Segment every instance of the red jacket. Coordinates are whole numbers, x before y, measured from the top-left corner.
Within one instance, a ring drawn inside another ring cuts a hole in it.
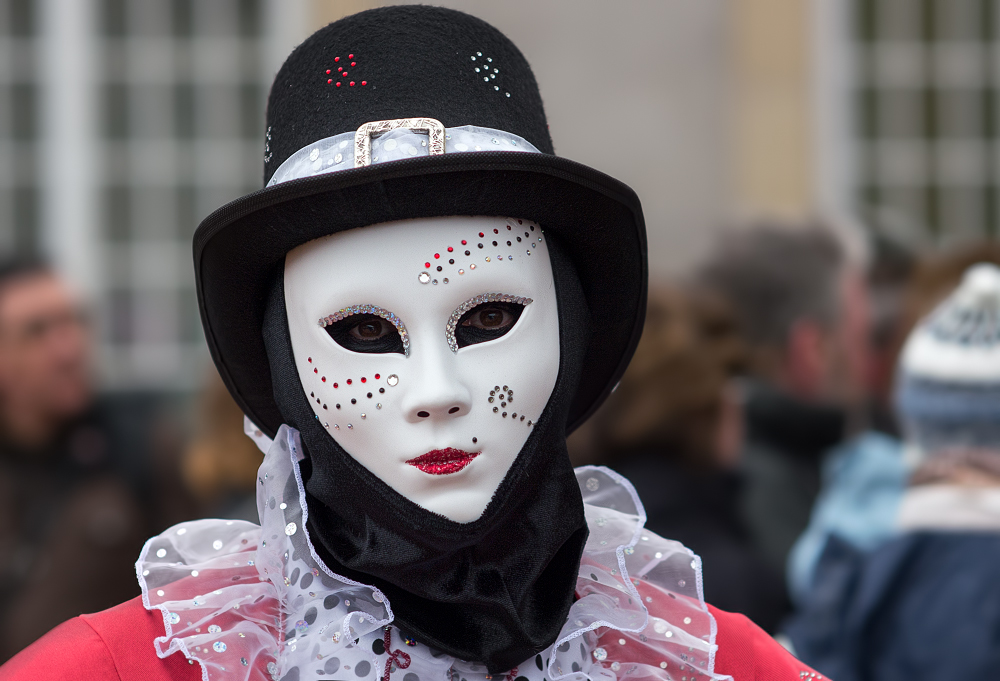
[[[6,681],[201,681],[201,665],[191,663],[179,652],[162,659],[155,656],[153,639],[164,634],[162,614],[145,610],[140,599],[136,598],[103,612],[74,618],[57,627],[0,668],[0,679]],[[709,608],[717,623],[717,643],[719,647],[714,668],[717,673],[731,675],[735,681],[800,681],[803,677],[812,680],[824,678],[797,660],[769,636],[744,616]]]

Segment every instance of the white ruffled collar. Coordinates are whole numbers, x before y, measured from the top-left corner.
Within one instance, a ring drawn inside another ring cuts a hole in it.
[[[492,678],[483,665],[453,658],[410,640],[394,626],[391,605],[378,589],[332,573],[317,556],[305,528],[308,514],[299,466],[301,448],[297,430],[282,425],[258,472],[257,496],[261,526],[243,521],[208,519],[178,524],[147,542],[136,565],[144,606],[162,611],[166,634],[153,641],[159,658],[178,652],[201,665],[203,681],[246,681],[251,678],[294,681],[300,678],[342,678],[347,669],[359,681],[486,681]],[[715,622],[703,600],[700,559],[680,544],[644,531],[645,512],[630,482],[603,466],[577,468],[590,533],[577,582],[577,598],[554,645],[510,672],[508,681],[563,681],[611,681],[628,674],[662,679],[723,678],[714,674]],[[648,650],[634,657],[662,659],[661,667],[613,662],[597,640],[606,628],[617,630]],[[642,580],[669,593],[670,613],[649,613],[635,587]],[[672,675],[672,670],[687,670],[683,676]]]

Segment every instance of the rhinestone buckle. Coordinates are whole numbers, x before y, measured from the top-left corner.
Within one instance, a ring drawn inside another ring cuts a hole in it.
[[[441,122],[434,118],[407,118],[368,122],[359,127],[355,134],[355,167],[363,167],[371,165],[371,140],[395,129],[406,128],[414,132],[426,132],[428,136],[428,156],[445,154],[445,128]]]

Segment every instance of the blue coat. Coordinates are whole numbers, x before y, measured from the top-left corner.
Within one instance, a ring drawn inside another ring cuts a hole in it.
[[[867,554],[834,537],[830,539],[820,559],[810,601],[785,629],[800,659],[835,681],[907,681],[1000,678],[1000,533],[921,531],[904,535]]]

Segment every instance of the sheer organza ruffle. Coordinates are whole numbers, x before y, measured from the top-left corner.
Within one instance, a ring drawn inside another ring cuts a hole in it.
[[[268,449],[258,475],[257,500],[262,526],[240,521],[209,519],[179,524],[147,542],[136,565],[145,608],[162,612],[166,634],[152,642],[160,658],[178,652],[201,665],[203,681],[285,680],[335,678],[365,681],[486,681],[492,678],[483,665],[451,658],[414,641],[392,625],[391,605],[379,590],[332,573],[317,559],[306,530],[307,512],[298,462],[302,456],[297,431],[283,425]],[[576,471],[585,502],[590,534],[577,582],[577,597],[556,643],[510,672],[509,681],[611,680],[622,678],[669,680],[729,678],[713,674],[715,623],[702,598],[700,559],[683,546],[643,530],[645,514],[632,486],[622,477],[603,467],[582,467]],[[649,613],[636,585],[658,588],[670,597]],[[621,633],[611,654],[601,643],[612,629]]]

